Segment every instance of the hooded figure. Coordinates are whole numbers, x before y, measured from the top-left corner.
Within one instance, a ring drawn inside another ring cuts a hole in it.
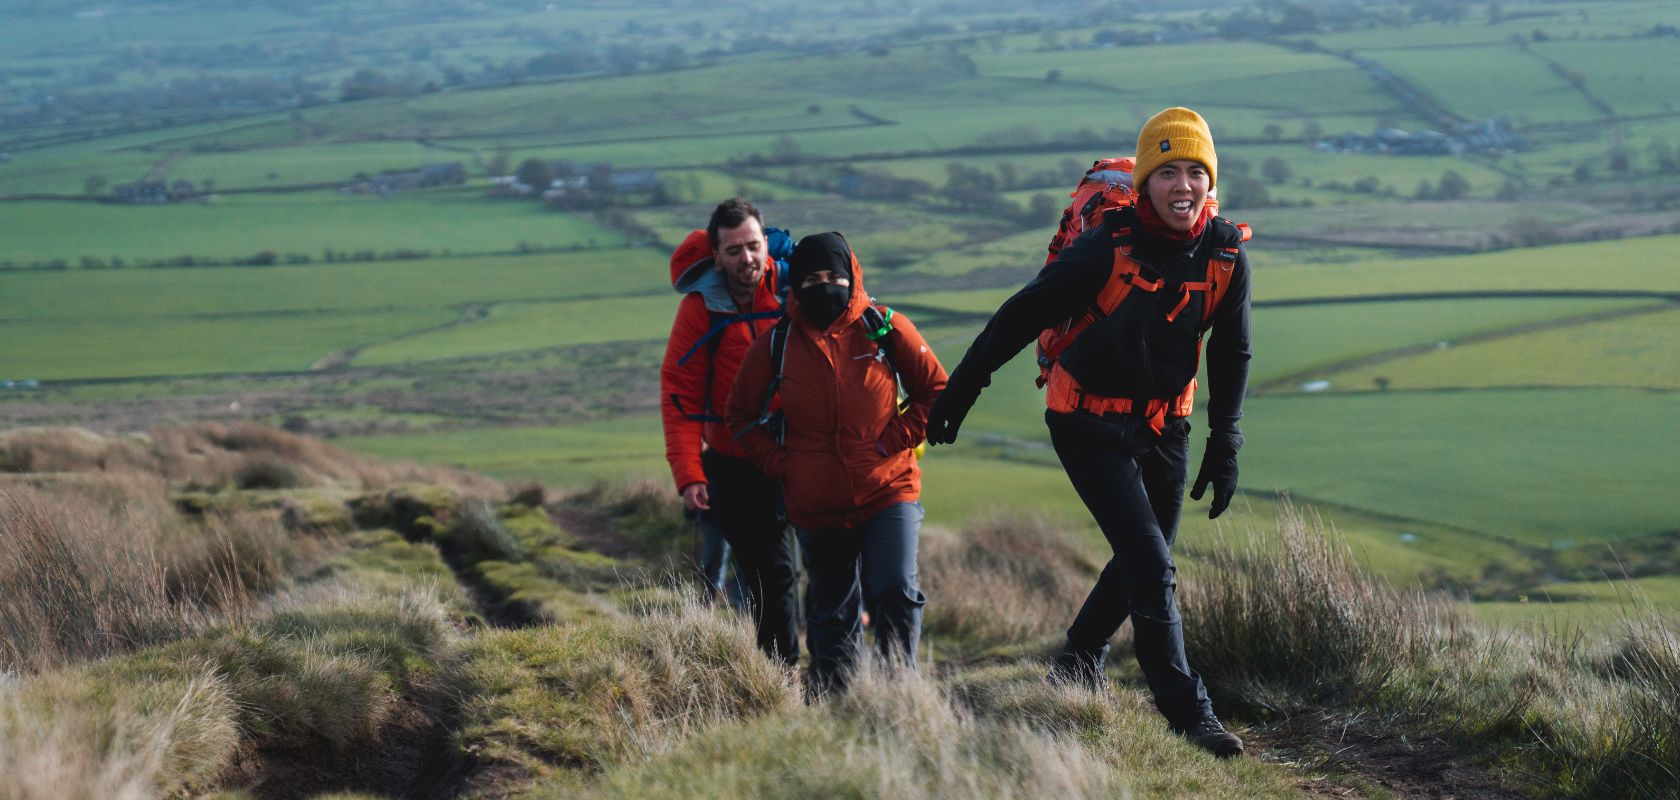
[[[726,421],[750,459],[769,476],[782,482],[786,510],[808,554],[812,602],[808,639],[814,689],[841,686],[855,643],[861,639],[860,604],[867,601],[877,622],[877,649],[913,663],[924,601],[917,582],[916,553],[922,511],[919,503],[920,473],[913,449],[922,441],[928,409],[945,384],[945,372],[913,324],[901,313],[889,316],[891,332],[877,338],[860,319],[871,304],[856,257],[840,233],[825,233],[802,238],[789,260],[789,310],[777,392],[786,425],[782,443],[759,424],[777,368],[771,361],[773,335],[760,337],[745,356],[727,406]],[[900,384],[908,398],[899,403]]]

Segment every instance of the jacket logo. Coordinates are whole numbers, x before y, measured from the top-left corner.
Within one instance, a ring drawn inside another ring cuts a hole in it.
[[[1169,152],[1171,149],[1170,140],[1161,140],[1159,146],[1160,152]]]

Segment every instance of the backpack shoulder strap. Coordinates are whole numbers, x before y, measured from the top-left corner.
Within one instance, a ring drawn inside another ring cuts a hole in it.
[[[783,376],[787,344],[793,317],[783,314],[769,333],[770,339],[770,363],[772,371],[772,377],[766,389],[759,416],[750,424],[734,434],[731,441],[737,441],[749,431],[758,426],[771,426],[772,436],[780,440],[780,433],[774,424],[777,412],[773,409]]]
[[[1241,243],[1250,240],[1253,231],[1245,224],[1239,226],[1222,217],[1215,217],[1211,224],[1217,225],[1218,236],[1212,241],[1206,263],[1206,279],[1202,284],[1186,285],[1187,290],[1202,289],[1210,293],[1203,306],[1202,323],[1204,327],[1209,324],[1229,288],[1233,271],[1241,251]]]

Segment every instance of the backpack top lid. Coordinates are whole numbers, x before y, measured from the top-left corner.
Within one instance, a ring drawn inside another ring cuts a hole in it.
[[[673,252],[670,261],[671,281],[674,289],[681,293],[693,292],[692,283],[699,278],[699,273],[711,268],[713,252],[708,236],[704,230],[694,230],[688,234]]]

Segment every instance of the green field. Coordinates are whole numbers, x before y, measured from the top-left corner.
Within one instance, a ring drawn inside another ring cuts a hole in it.
[[[444,255],[448,253],[515,252],[522,243],[534,248],[607,247],[622,243],[622,235],[584,217],[546,211],[538,203],[486,202],[481,188],[462,187],[419,191],[385,198],[322,192],[276,195],[226,195],[205,203],[138,206],[45,202],[0,204],[0,226],[9,232],[4,260],[19,265],[62,258],[77,266],[80,258],[160,260],[183,256],[221,260],[247,258],[264,250],[324,260],[323,251],[380,253],[402,249]]]

